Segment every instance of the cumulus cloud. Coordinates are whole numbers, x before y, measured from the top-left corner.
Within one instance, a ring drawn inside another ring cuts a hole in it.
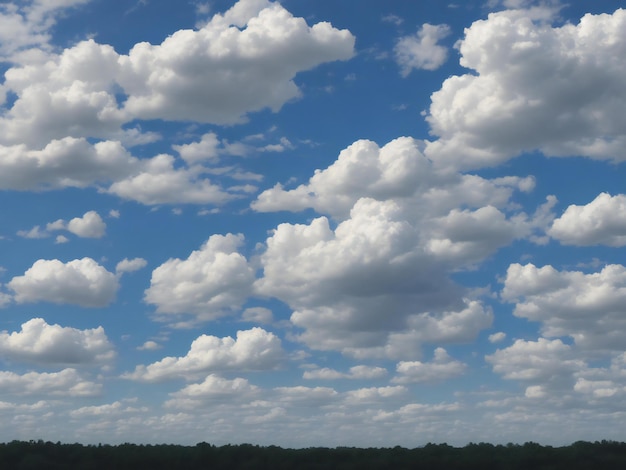
[[[466,368],[465,364],[450,357],[445,349],[441,348],[436,348],[432,362],[408,361],[402,361],[398,363],[396,369],[399,375],[392,379],[392,382],[404,384],[409,383],[431,382],[442,381],[462,374]]]
[[[119,285],[116,276],[108,271],[91,258],[83,258],[64,263],[58,260],[38,260],[21,276],[14,277],[7,285],[14,293],[14,300],[19,303],[30,303],[43,301],[61,304],[73,304],[85,307],[104,307],[114,301]]]
[[[361,365],[350,367],[349,372],[345,373],[329,368],[316,369],[304,372],[303,377],[305,379],[331,380],[338,379],[353,379],[357,380],[370,379],[378,379],[387,375],[387,369],[380,367]]]
[[[407,77],[413,69],[435,70],[442,66],[447,59],[448,51],[446,47],[438,44],[439,41],[450,35],[451,31],[450,27],[444,24],[440,25],[433,25],[426,23],[421,26],[416,35],[405,36],[399,39],[394,49],[395,57],[396,61],[400,67],[402,76]]]
[[[20,331],[10,332],[4,331],[0,332],[0,353],[3,357],[13,361],[43,364],[88,364],[109,362],[115,356],[115,352],[102,327],[83,330],[57,325],[50,325],[40,318],[34,318],[23,324]]]
[[[40,150],[31,150],[23,144],[8,146],[0,145],[0,188],[10,190],[53,189],[71,187],[83,188],[97,182],[106,183],[124,176],[134,171],[138,161],[126,151],[119,142],[106,141],[91,145],[84,139],[65,137],[59,140],[53,140]]]
[[[0,390],[5,394],[11,394],[19,396],[28,396],[37,395],[57,397],[90,397],[100,395],[102,387],[100,384],[83,379],[75,369],[67,368],[58,372],[46,373],[29,372],[25,374],[21,375],[8,371],[0,371]]]
[[[125,374],[125,378],[139,381],[154,382],[177,378],[191,378],[207,372],[231,370],[269,370],[277,366],[283,358],[283,352],[280,339],[272,333],[257,327],[249,330],[238,331],[235,339],[228,337],[221,338],[213,336],[202,335],[192,342],[191,347],[186,356],[180,357],[167,357],[159,361],[146,366],[142,365],[137,366],[134,372]]]
[[[241,0],[224,14],[217,14],[199,31],[179,30],[158,45],[141,43],[134,46],[127,56],[120,57],[120,71],[119,82],[129,95],[124,109],[140,119],[191,120],[221,124],[239,122],[246,113],[266,108],[277,110],[286,102],[299,96],[299,90],[292,80],[297,72],[312,68],[323,62],[348,59],[353,56],[354,38],[347,30],[337,30],[328,23],[318,23],[310,28],[302,18],[295,18],[278,3],[254,0]]]
[[[138,350],[143,351],[152,351],[157,350],[162,348],[162,345],[161,345],[154,341],[149,340],[149,341],[144,342],[141,346],[137,347]]]
[[[239,402],[242,400],[248,400],[259,394],[261,390],[257,387],[249,383],[247,379],[237,378],[231,380],[223,378],[213,374],[209,374],[203,382],[195,384],[191,384],[178,391],[171,394],[172,398],[164,403],[164,407],[187,408],[194,409],[200,405],[208,403],[233,402]]]
[[[245,257],[236,250],[243,242],[243,235],[226,234],[228,235],[212,235],[199,250],[192,252],[186,260],[170,259],[153,271],[150,286],[145,292],[145,302],[156,305],[158,314],[193,314],[200,320],[214,319],[232,312],[240,308],[251,292],[254,274]]]
[[[105,235],[106,229],[106,224],[96,211],[88,211],[81,217],[72,218],[68,223],[61,219],[47,225],[45,229],[49,231],[62,230],[66,230],[82,238],[101,238]]]
[[[514,344],[504,349],[498,349],[494,354],[485,356],[486,361],[491,363],[495,372],[502,374],[505,379],[509,379],[529,381],[539,381],[545,384],[570,378],[573,372],[583,369],[586,365],[584,362],[574,357],[571,347],[558,339],[551,340],[540,338],[536,341],[515,340]]]
[[[549,235],[565,245],[585,246],[598,245],[606,245],[614,247],[626,246],[626,195],[620,194],[613,196],[607,193],[602,193],[586,206],[570,205],[560,217],[554,221],[548,232]]]
[[[124,258],[123,260],[117,263],[115,271],[117,275],[122,275],[120,274],[127,273],[137,271],[144,268],[147,264],[146,260],[142,258],[136,258],[130,259]]]
[[[460,43],[461,65],[473,70],[471,74],[450,77],[443,84],[441,89],[432,95],[432,102],[427,119],[437,140],[427,143],[426,154],[441,164],[468,169],[494,165],[526,151],[539,150],[549,156],[584,156],[597,159],[620,161],[626,159],[626,122],[621,111],[626,103],[626,95],[622,78],[626,72],[626,64],[613,58],[623,56],[626,50],[626,41],[622,32],[626,26],[626,10],[618,9],[613,14],[585,15],[579,23],[553,27],[543,21],[533,21],[524,10],[508,10],[490,14],[486,20],[477,21],[467,28],[465,37]]]
[[[587,274],[579,271],[559,271],[549,265],[539,268],[532,264],[513,264],[508,267],[501,296],[504,300],[515,303],[514,315],[534,321],[541,322],[544,336],[551,337],[569,336],[574,339],[576,346],[597,351],[622,351],[626,345],[625,339],[626,323],[624,319],[626,310],[626,267],[619,265],[607,265],[600,271]]]

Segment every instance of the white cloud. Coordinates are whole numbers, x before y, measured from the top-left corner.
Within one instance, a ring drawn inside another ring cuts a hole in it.
[[[545,384],[568,379],[572,373],[585,367],[585,362],[574,358],[571,347],[559,339],[551,340],[540,338],[536,341],[515,340],[514,344],[504,349],[498,349],[494,354],[485,356],[486,361],[491,363],[495,372],[503,375],[504,379],[509,379],[529,381],[539,381]]]
[[[411,383],[432,382],[441,381],[461,375],[466,370],[466,365],[450,357],[444,348],[436,348],[432,362],[408,361],[402,361],[397,364],[396,371],[400,374],[393,378],[391,382],[404,384]]]
[[[14,361],[44,364],[87,364],[108,362],[115,357],[115,352],[102,327],[83,330],[56,325],[50,325],[40,318],[34,318],[23,324],[20,331],[12,332],[0,331],[0,353],[5,357]]]
[[[212,235],[199,250],[192,252],[186,260],[170,259],[153,271],[150,286],[145,292],[145,302],[157,306],[157,314],[193,314],[200,320],[211,320],[237,310],[241,307],[251,292],[254,274],[245,257],[236,251],[242,243],[244,236],[229,234],[224,236],[220,235]]]
[[[21,230],[17,232],[17,235],[24,238],[33,239],[41,239],[45,238],[49,236],[46,230],[42,231],[40,226],[36,225],[31,229],[27,231],[25,230]]]
[[[106,229],[106,225],[100,216],[96,211],[88,211],[81,217],[72,218],[68,223],[61,219],[46,225],[46,231],[66,230],[82,238],[101,238],[105,235]]]
[[[0,145],[0,188],[10,190],[53,189],[71,187],[84,188],[96,182],[106,183],[124,176],[133,171],[138,162],[117,142],[101,142],[91,145],[84,139],[66,137],[59,140],[53,140],[41,150],[30,150],[23,144],[8,146]]]
[[[117,275],[124,273],[133,272],[142,269],[147,265],[147,261],[142,258],[136,258],[130,259],[124,258],[123,260],[117,263],[115,271]]]
[[[501,295],[504,300],[515,303],[514,315],[541,323],[543,335],[549,337],[571,336],[578,347],[599,351],[620,351],[626,347],[626,267],[619,265],[607,265],[601,271],[588,274],[578,271],[559,271],[549,265],[539,268],[532,264],[512,264],[508,268]]]
[[[387,369],[381,367],[377,367],[362,365],[358,365],[350,368],[348,373],[343,373],[333,369],[327,368],[315,369],[304,372],[303,377],[305,379],[332,380],[337,379],[353,379],[357,380],[378,379],[387,375]]]
[[[394,49],[395,57],[396,61],[400,67],[402,76],[405,77],[409,75],[413,69],[435,70],[442,66],[448,58],[448,49],[444,46],[438,44],[439,41],[450,35],[451,31],[450,27],[444,24],[440,25],[432,25],[425,22],[420,28],[416,35],[406,36],[399,39]]]
[[[114,301],[119,285],[116,276],[108,271],[91,258],[83,258],[64,263],[58,260],[38,260],[21,276],[14,277],[7,285],[15,293],[14,298],[17,303],[28,303],[44,301],[62,304],[73,304],[85,307],[104,307]]]
[[[555,220],[547,234],[566,245],[587,246],[600,244],[615,247],[626,246],[626,195],[621,194],[614,196],[602,192],[593,201],[586,205],[570,205],[561,216]]]
[[[502,341],[507,337],[506,333],[502,332],[498,332],[490,335],[489,335],[488,339],[490,343],[497,343]]]
[[[88,397],[100,395],[102,387],[100,384],[88,381],[82,378],[76,370],[71,368],[67,368],[58,372],[46,373],[29,372],[21,375],[8,371],[0,371],[0,390],[5,394],[10,394],[20,396],[25,396],[37,395],[57,397]]]
[[[554,28],[544,22],[534,22],[525,11],[504,11],[490,14],[486,20],[477,21],[468,28],[459,46],[462,66],[472,69],[472,73],[448,78],[440,90],[433,94],[428,120],[433,133],[440,138],[428,144],[426,154],[441,164],[465,169],[494,165],[524,152],[537,149],[550,156],[567,156],[578,155],[598,159],[620,161],[626,159],[626,123],[622,111],[626,103],[626,93],[622,85],[626,67],[625,61],[616,61],[614,57],[622,57],[626,50],[626,41],[622,32],[626,27],[626,10],[619,9],[612,14],[585,15],[578,24],[568,24]]]
[[[298,97],[300,92],[292,80],[297,72],[312,68],[323,62],[348,59],[353,56],[354,37],[346,30],[339,31],[326,22],[309,27],[302,18],[295,18],[279,4],[267,1],[241,0],[223,15],[217,14],[199,31],[178,30],[159,45],[140,43],[134,46],[127,56],[121,56],[119,62],[121,67],[119,82],[129,95],[124,109],[135,117],[146,119],[191,120],[221,124],[240,122],[246,113],[266,108],[277,110],[286,102]]]
[[[173,398],[164,403],[165,407],[197,409],[197,407],[209,403],[213,404],[223,402],[240,402],[244,400],[248,401],[260,393],[260,389],[242,378],[237,378],[230,380],[211,374],[210,373],[203,382],[189,385],[177,392],[170,394]]]
[[[154,341],[149,340],[149,341],[144,342],[141,346],[137,347],[138,350],[144,351],[153,351],[158,350],[162,348],[162,345],[161,345]]]
[[[245,309],[242,313],[242,320],[249,322],[264,324],[273,323],[273,315],[272,311],[266,308],[260,307],[252,307]]]
[[[228,370],[267,370],[275,368],[283,358],[283,352],[280,339],[272,333],[257,327],[249,330],[238,331],[235,340],[231,337],[218,338],[214,336],[202,335],[192,342],[191,347],[186,356],[180,357],[167,357],[159,361],[146,366],[142,365],[137,366],[134,372],[125,374],[125,378],[141,381],[153,382],[182,377],[189,379],[203,373]]]

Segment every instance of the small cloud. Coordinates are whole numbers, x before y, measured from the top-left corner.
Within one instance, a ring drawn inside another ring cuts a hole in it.
[[[62,235],[58,235],[55,240],[55,244],[63,244],[69,242],[69,239],[66,237]]]
[[[32,229],[28,230],[21,230],[17,232],[17,235],[23,238],[34,239],[39,239],[46,238],[50,235],[46,231],[42,231],[40,226],[36,224]]]
[[[117,210],[110,210],[109,215],[110,218],[113,218],[118,219],[120,216],[120,212]]]
[[[144,351],[153,351],[158,350],[162,348],[162,345],[159,344],[154,341],[147,341],[142,345],[138,347],[137,346],[137,350]]]
[[[139,270],[143,268],[147,265],[147,261],[142,258],[135,258],[131,260],[125,258],[116,265],[116,273],[118,276],[124,273],[133,272]]]
[[[266,308],[260,307],[255,307],[251,308],[247,308],[243,313],[242,316],[242,321],[263,324],[271,323],[273,320],[273,316],[272,311]]]
[[[489,335],[488,340],[492,343],[497,343],[502,341],[506,338],[506,334],[503,332],[499,332]]]
[[[389,14],[382,17],[381,20],[386,23],[395,24],[393,25],[399,26],[404,23],[404,19],[394,14]]]
[[[443,24],[439,25],[432,25],[425,22],[419,30],[416,35],[405,36],[399,39],[394,49],[396,61],[400,67],[402,76],[407,77],[413,69],[434,71],[443,65],[447,59],[448,55],[448,49],[444,46],[439,45],[438,42],[451,34],[451,28],[447,25]]]

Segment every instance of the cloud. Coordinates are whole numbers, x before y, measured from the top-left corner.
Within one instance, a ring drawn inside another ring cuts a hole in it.
[[[532,264],[511,264],[508,269],[501,294],[502,299],[516,304],[513,315],[542,323],[542,334],[547,337],[555,337],[568,336],[573,338],[577,347],[598,352],[619,351],[626,347],[626,323],[625,319],[626,305],[626,267],[619,265],[607,265],[601,271],[588,274],[578,271],[559,271],[549,265],[539,268]]]
[[[220,124],[230,124],[241,121],[246,113],[267,108],[277,111],[288,101],[298,97],[300,92],[292,80],[297,72],[310,69],[324,62],[349,59],[353,56],[354,38],[347,30],[337,30],[328,23],[318,23],[310,28],[302,18],[295,18],[279,4],[254,0],[241,0],[225,13],[216,15],[199,31],[179,30],[158,45],[140,43],[134,46],[127,56],[119,57],[120,73],[118,81],[128,94],[124,109],[135,117],[144,119],[190,120]]]
[[[6,358],[15,361],[49,365],[54,364],[70,365],[95,364],[108,362],[115,357],[115,352],[102,327],[83,330],[56,325],[50,325],[40,318],[34,318],[21,325],[21,331],[11,332],[4,331],[0,332],[0,354]]]
[[[570,205],[560,217],[554,221],[548,233],[553,238],[566,245],[584,246],[599,245],[606,245],[614,247],[626,246],[626,195],[620,194],[613,196],[607,193],[601,193],[593,201],[586,205]]]
[[[210,403],[213,404],[224,402],[239,402],[243,400],[249,400],[260,393],[260,389],[242,378],[237,378],[230,380],[211,374],[207,376],[203,382],[196,384],[191,384],[176,392],[170,394],[173,398],[164,403],[165,407],[185,408],[194,409],[201,405]]]
[[[85,140],[67,137],[49,143],[41,150],[30,150],[23,144],[8,147],[0,145],[0,188],[10,190],[52,189],[70,187],[84,188],[96,182],[108,182],[131,172],[137,160],[130,156],[120,144],[115,142],[101,142],[91,145]]]
[[[447,59],[448,55],[447,47],[436,44],[441,40],[450,35],[451,31],[450,27],[444,24],[440,25],[433,25],[426,23],[421,26],[416,35],[407,36],[400,38],[394,48],[395,58],[401,69],[401,75],[406,78],[413,69],[419,69],[432,71],[437,69],[443,65]]]
[[[18,236],[29,239],[41,239],[46,238],[49,236],[46,231],[42,231],[40,226],[36,225],[31,229],[27,231],[25,230],[21,230],[17,232]]]
[[[578,24],[567,24],[554,28],[544,22],[532,20],[524,11],[510,10],[490,14],[487,19],[474,22],[466,31],[464,39],[459,42],[460,64],[473,72],[448,78],[433,96],[427,120],[437,140],[428,143],[425,153],[439,164],[468,169],[495,165],[526,151],[539,150],[549,156],[584,156],[596,159],[618,161],[626,160],[626,122],[621,111],[626,103],[626,95],[622,79],[626,71],[626,63],[613,60],[626,52],[626,41],[621,33],[626,26],[626,10],[618,9],[613,14],[585,15]]]
[[[157,350],[162,348],[162,345],[159,344],[154,341],[145,341],[141,346],[137,347],[137,350],[145,351],[143,350],[152,351]]]
[[[582,369],[586,366],[584,362],[574,358],[570,346],[564,343],[559,339],[551,340],[540,338],[536,341],[515,340],[514,344],[504,349],[498,349],[494,354],[485,356],[486,361],[492,364],[494,371],[502,375],[506,379],[529,381],[539,381],[545,384],[551,381],[567,380],[574,371]]]
[[[375,367],[363,365],[358,365],[350,368],[348,373],[343,373],[332,369],[326,368],[316,369],[304,372],[303,377],[305,379],[331,380],[338,379],[348,379],[361,380],[378,379],[387,375],[387,369],[380,367]]]
[[[238,197],[225,191],[218,185],[214,184],[209,180],[201,177],[207,170],[201,167],[183,168],[175,168],[175,158],[166,154],[160,154],[148,160],[141,161],[141,170],[115,182],[108,188],[107,192],[128,200],[133,200],[148,205],[185,203],[198,204],[220,204]]]
[[[82,238],[101,238],[105,235],[106,229],[106,224],[96,211],[88,211],[81,217],[72,218],[67,224],[64,220],[60,219],[52,223],[47,224],[46,230],[50,231],[61,230],[66,230]]]
[[[34,47],[47,48],[50,37],[49,32],[56,22],[57,16],[64,10],[90,2],[90,0],[35,1],[26,0],[18,2],[4,2],[0,7],[0,57],[7,59],[15,58],[16,54],[20,51]]]
[[[130,259],[124,258],[123,260],[117,263],[115,271],[117,275],[125,273],[132,272],[142,269],[147,265],[147,261],[142,258],[136,258]]]
[[[507,337],[506,333],[502,332],[498,332],[490,335],[489,335],[488,339],[490,343],[497,343],[502,341]]]
[[[71,368],[67,368],[58,372],[46,373],[29,372],[21,375],[8,371],[0,371],[0,390],[5,394],[10,394],[20,396],[30,396],[34,395],[58,397],[91,397],[99,395],[103,389],[100,384],[88,381],[82,378],[76,370]]]
[[[254,277],[254,272],[243,255],[237,252],[237,248],[243,243],[243,236],[228,234],[224,235],[212,235],[199,250],[192,252],[186,260],[170,259],[153,271],[150,286],[145,292],[145,302],[156,305],[158,314],[191,314],[196,316],[198,320],[209,320],[221,317],[239,309],[250,294]]]
[[[283,352],[280,339],[272,333],[257,327],[249,330],[238,331],[235,339],[228,337],[221,338],[213,336],[202,335],[192,342],[191,347],[186,356],[180,357],[167,357],[159,361],[146,366],[142,365],[137,366],[134,372],[125,374],[124,378],[141,381],[154,382],[177,378],[184,378],[189,379],[203,373],[230,370],[267,370],[275,368],[283,358]]]
[[[396,369],[398,375],[392,379],[392,382],[401,384],[414,383],[443,381],[460,375],[465,371],[466,365],[450,357],[445,349],[441,348],[436,348],[434,352],[433,362],[428,363],[417,361],[402,361],[398,363]]]
[[[64,263],[58,260],[38,260],[21,276],[14,277],[7,285],[14,293],[14,300],[19,303],[30,303],[43,301],[61,304],[74,304],[83,307],[105,307],[114,301],[119,285],[116,276],[108,271],[91,258],[83,258]]]

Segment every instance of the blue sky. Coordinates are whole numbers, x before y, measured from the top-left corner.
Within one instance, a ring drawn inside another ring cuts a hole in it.
[[[0,362],[0,440],[29,439],[92,443],[249,443],[289,446],[418,446],[428,442],[526,442],[565,444],[576,440],[625,439],[626,371],[626,195],[624,191],[626,150],[626,12],[618,1],[499,0],[458,2],[253,0],[199,2],[70,0],[33,0],[0,4],[0,208]]]

